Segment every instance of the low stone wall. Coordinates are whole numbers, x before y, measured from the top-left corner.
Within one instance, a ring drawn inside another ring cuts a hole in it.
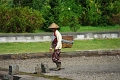
[[[0,33],[0,42],[38,42],[47,41],[51,41],[51,37],[52,33]],[[82,40],[87,39],[102,38],[120,38],[120,31],[111,31],[107,32],[77,32],[65,33],[61,33],[63,37],[64,36],[73,36],[74,38],[74,40]]]
[[[108,55],[109,56],[120,55],[120,49],[116,50],[83,50],[71,52],[61,52],[61,57],[74,57],[87,56],[85,57],[94,56],[101,56]],[[14,54],[0,54],[0,60],[6,60],[10,59],[17,60],[15,59],[20,60],[28,59],[39,58],[51,58],[51,53],[45,52],[44,53],[42,52],[40,53],[26,53],[22,54],[24,53]]]

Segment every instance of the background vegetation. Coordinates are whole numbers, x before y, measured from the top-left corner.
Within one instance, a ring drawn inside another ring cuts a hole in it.
[[[58,24],[61,28],[60,29],[63,27],[69,27],[71,31],[77,31],[82,26],[92,26],[96,27],[105,26],[110,26],[114,27],[114,25],[120,25],[120,4],[119,6],[120,0],[0,0],[0,32],[14,32],[18,33],[25,32],[34,32],[37,30],[49,31],[48,28],[49,25],[54,22]]]

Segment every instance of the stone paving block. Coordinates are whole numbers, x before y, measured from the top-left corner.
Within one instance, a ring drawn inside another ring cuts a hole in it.
[[[47,64],[43,63],[41,63],[41,68],[43,73],[49,73],[50,72],[49,67]]]
[[[97,39],[102,38],[102,34],[94,34],[94,38],[99,38]]]
[[[76,37],[75,40],[84,39],[85,39],[85,35],[77,35],[77,39]]]
[[[120,50],[112,50],[112,53],[110,53],[115,55],[117,55],[115,54],[120,55]]]
[[[4,75],[2,80],[13,80],[13,76],[8,74],[6,74]]]
[[[93,39],[93,33],[87,33],[86,35],[85,33],[85,38],[89,39]]]
[[[9,73],[10,75],[14,75],[19,73],[19,66],[17,65],[9,65]]]
[[[111,51],[107,50],[102,50],[98,51],[98,54],[101,55],[107,55],[111,54]]]
[[[41,64],[37,64],[37,66],[35,68],[35,73],[37,74],[41,74],[42,73]]]

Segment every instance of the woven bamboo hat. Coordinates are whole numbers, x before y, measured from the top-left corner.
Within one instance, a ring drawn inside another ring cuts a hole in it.
[[[52,23],[48,28],[59,28],[59,27],[56,23]]]

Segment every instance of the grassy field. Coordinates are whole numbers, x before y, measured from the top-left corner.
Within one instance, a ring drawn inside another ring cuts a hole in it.
[[[118,25],[114,26],[100,26],[96,27],[90,26],[80,26],[80,28],[76,31],[79,32],[88,32],[101,31],[118,31],[119,30],[120,32],[120,26]],[[69,27],[68,26],[64,27],[62,26],[60,30],[58,31],[63,32],[74,32],[72,31],[71,31]],[[36,30],[35,33],[43,33],[45,31],[40,30]]]
[[[105,49],[120,49],[120,39],[94,39],[92,40],[75,40],[73,45],[72,48],[64,48],[60,51],[65,52],[71,51],[84,50],[90,50]],[[49,52],[50,42],[30,42],[28,43],[0,43],[0,54],[11,53],[16,53],[14,54],[19,53],[29,53],[44,52]]]
[[[90,26],[82,26],[76,31],[79,32],[83,32],[96,31],[115,31],[120,30],[120,26],[116,25],[117,26],[100,26],[96,27]],[[62,27],[60,30],[60,32],[67,32],[65,31],[69,32],[72,32],[69,27]]]
[[[71,51],[84,50],[88,50],[103,49],[120,49],[120,39],[94,39],[92,40],[78,40],[74,41],[74,43],[72,47],[73,48],[64,48],[60,51],[64,52]],[[29,53],[44,52],[49,52],[50,42],[32,42],[28,43],[0,43],[0,54],[5,53]],[[91,32],[96,31],[120,31],[120,26],[116,25],[117,26],[112,26],[102,27],[98,26],[100,27],[85,26],[81,26],[78,30],[77,32],[86,32],[93,31]],[[73,32],[68,28],[70,27],[62,27],[60,30],[60,32]],[[36,31],[36,33],[39,33],[44,31],[38,31],[40,30]]]

